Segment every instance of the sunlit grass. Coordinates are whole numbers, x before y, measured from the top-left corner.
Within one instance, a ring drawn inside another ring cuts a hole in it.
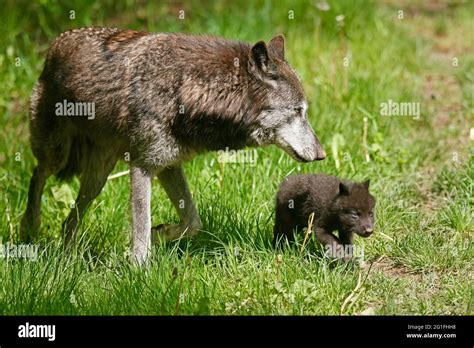
[[[110,180],[89,210],[81,226],[79,243],[72,253],[62,252],[60,230],[69,202],[56,200],[52,193],[62,185],[54,179],[48,180],[43,197],[40,255],[37,261],[0,259],[0,314],[240,314],[265,315],[340,314],[342,304],[356,285],[359,273],[369,269],[330,264],[312,245],[302,254],[299,247],[276,252],[271,246],[275,192],[279,183],[289,173],[323,172],[357,180],[371,177],[371,189],[378,200],[376,211],[376,233],[370,238],[355,243],[364,247],[366,264],[376,261],[385,266],[374,266],[356,301],[345,307],[344,314],[355,314],[371,308],[375,314],[466,314],[472,297],[472,184],[472,160],[454,165],[441,161],[448,136],[465,136],[466,130],[457,125],[448,131],[432,128],[435,116],[422,107],[422,119],[380,117],[380,104],[388,99],[424,103],[424,71],[446,72],[446,68],[429,62],[430,43],[420,39],[402,23],[397,22],[395,9],[364,1],[331,1],[329,11],[318,10],[313,2],[227,1],[214,4],[206,1],[185,2],[185,21],[178,18],[179,5],[127,1],[75,2],[45,0],[37,3],[21,2],[2,3],[0,10],[2,37],[0,44],[0,209],[0,237],[3,243],[18,242],[18,225],[26,205],[28,183],[35,161],[28,144],[27,109],[31,90],[41,71],[48,43],[59,33],[72,27],[106,25],[155,31],[177,31],[213,34],[246,41],[268,40],[277,33],[283,32],[287,39],[286,56],[302,78],[309,103],[310,120],[330,157],[322,162],[300,165],[276,148],[258,149],[257,165],[218,164],[216,154],[206,154],[185,165],[185,172],[204,225],[202,233],[194,239],[173,242],[155,248],[148,267],[138,268],[127,262],[130,240],[128,175]],[[466,63],[453,73],[461,83],[463,108],[457,117],[468,127],[469,110],[472,106],[472,53],[461,60]],[[159,183],[155,180],[152,201],[153,224],[177,221],[177,216]],[[469,3],[451,10],[463,27],[473,4]],[[449,31],[455,20],[437,20],[438,32]],[[64,187],[72,198],[77,193],[78,181]],[[344,14],[344,27],[338,27],[335,17]],[[427,177],[426,166],[435,168],[433,177]],[[364,143],[364,117],[367,121],[366,147]],[[128,169],[121,162],[114,172]],[[349,57],[349,66],[342,65],[344,57]],[[75,19],[70,19],[70,10],[75,10]],[[469,153],[469,149],[459,148],[459,152]],[[429,186],[420,188],[421,181]]]

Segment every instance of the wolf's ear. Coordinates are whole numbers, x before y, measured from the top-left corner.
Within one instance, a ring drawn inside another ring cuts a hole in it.
[[[249,56],[249,71],[262,79],[267,78],[274,79],[277,75],[277,69],[275,64],[269,56],[267,47],[264,41],[259,41],[250,49]]]
[[[284,54],[285,56],[285,40],[283,35],[279,34],[270,40],[268,46],[269,49],[274,56],[281,60],[285,59]]]
[[[364,187],[368,190],[369,188],[370,183],[370,179],[368,179],[362,183]]]
[[[350,193],[350,187],[348,185],[341,182],[340,184],[339,182],[339,195],[349,195]]]

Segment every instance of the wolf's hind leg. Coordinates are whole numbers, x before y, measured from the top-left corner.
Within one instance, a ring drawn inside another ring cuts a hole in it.
[[[41,198],[46,180],[50,174],[44,166],[38,165],[34,170],[31,178],[29,187],[27,208],[21,222],[20,231],[20,239],[24,242],[28,243],[35,239],[37,236],[40,224],[40,212]]]
[[[196,235],[202,227],[202,224],[199,215],[195,206],[185,178],[183,170],[181,166],[164,168],[158,175],[160,182],[178,213],[181,222],[177,225],[161,225],[152,229],[153,241],[159,241],[160,239],[171,240],[177,239],[184,236],[188,237]]]
[[[88,158],[88,162],[81,175],[80,180],[80,189],[73,208],[66,219],[63,223],[63,231],[66,244],[69,245],[74,241],[77,231],[78,223],[83,217],[88,206],[99,194],[106,183],[108,175],[113,169],[117,160],[113,155],[100,152],[100,150],[95,149]]]

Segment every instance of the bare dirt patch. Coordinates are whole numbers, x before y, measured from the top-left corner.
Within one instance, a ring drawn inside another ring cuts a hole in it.
[[[383,257],[373,263],[372,268],[373,272],[375,273],[379,272],[383,273],[386,277],[391,278],[406,279],[414,281],[418,281],[422,279],[422,275],[420,273],[416,273],[412,271],[403,265],[397,264],[391,260],[385,257]]]

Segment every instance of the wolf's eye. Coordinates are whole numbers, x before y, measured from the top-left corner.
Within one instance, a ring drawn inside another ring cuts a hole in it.
[[[302,116],[304,111],[303,107],[295,107],[295,109],[294,109],[296,113],[300,116]]]
[[[369,217],[373,217],[374,216],[374,212],[372,211],[369,212]]]

